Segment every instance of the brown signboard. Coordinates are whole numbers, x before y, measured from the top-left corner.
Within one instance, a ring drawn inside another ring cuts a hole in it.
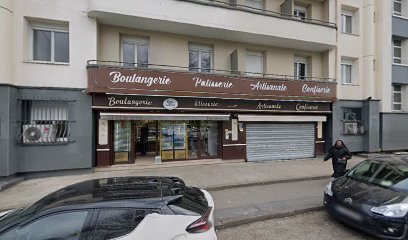
[[[94,94],[93,99],[93,108],[100,109],[118,109],[141,110],[162,110],[171,109],[167,111],[185,110],[200,111],[218,111],[237,112],[241,111],[272,112],[305,112],[326,113],[330,112],[330,102],[316,102],[294,101],[260,100],[247,100],[227,99],[205,98],[173,97],[146,96],[126,95],[116,95]]]
[[[225,76],[226,75],[207,74],[192,72],[183,72],[145,69],[131,69],[125,68],[101,66],[88,66],[88,93],[118,93],[148,95],[202,97],[228,98],[245,99],[271,99],[327,101],[334,101],[336,97],[336,83],[330,82],[304,81],[286,80],[279,80],[251,77]]]

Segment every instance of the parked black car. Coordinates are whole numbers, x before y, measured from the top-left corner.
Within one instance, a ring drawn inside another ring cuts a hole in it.
[[[324,193],[324,206],[328,213],[345,224],[374,236],[384,239],[408,239],[408,156],[393,156],[373,158],[362,162],[350,170],[343,176],[330,182],[326,187]]]
[[[153,239],[157,240],[170,239],[207,239],[216,240],[213,218],[214,203],[212,198],[207,191],[191,187],[187,187],[181,179],[174,177],[121,177],[90,180],[68,186],[50,194],[29,207],[10,211],[0,214],[0,239],[5,240],[23,239],[28,240],[58,239],[81,240],[116,239]]]

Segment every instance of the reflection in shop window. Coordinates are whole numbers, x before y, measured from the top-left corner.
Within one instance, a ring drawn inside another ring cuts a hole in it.
[[[210,121],[197,121],[179,122],[164,121],[160,123],[160,149],[162,160],[198,159],[203,158],[213,158],[219,156],[218,145],[219,132],[218,122]]]
[[[115,163],[126,163],[131,161],[131,121],[126,121],[120,120],[118,121],[114,121],[114,140],[113,138],[114,144],[114,159]]]

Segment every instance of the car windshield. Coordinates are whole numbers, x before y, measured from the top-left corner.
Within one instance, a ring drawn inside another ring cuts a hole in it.
[[[400,191],[408,192],[408,164],[400,163],[390,163],[382,161],[374,160],[370,160],[361,163],[350,172],[347,176],[356,180],[367,183],[376,185],[385,188]]]

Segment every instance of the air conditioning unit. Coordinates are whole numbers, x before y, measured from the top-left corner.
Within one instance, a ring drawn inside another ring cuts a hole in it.
[[[23,143],[46,143],[55,142],[56,140],[56,129],[55,125],[51,124],[30,124],[28,125],[23,125]]]
[[[347,134],[358,134],[358,123],[344,123],[344,133]]]

